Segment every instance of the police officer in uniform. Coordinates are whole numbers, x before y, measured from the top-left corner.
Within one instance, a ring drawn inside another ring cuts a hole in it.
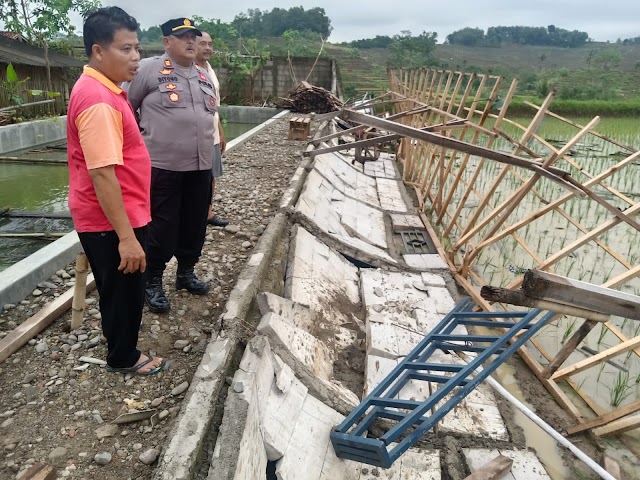
[[[162,27],[165,55],[141,60],[138,74],[127,86],[129,99],[134,111],[138,113],[140,130],[151,157],[152,168],[151,189],[151,210],[152,220],[149,227],[149,242],[147,254],[147,278],[145,298],[151,312],[169,312],[170,305],[163,289],[162,278],[166,264],[174,255],[178,261],[176,290],[185,289],[194,294],[207,294],[209,286],[195,276],[194,267],[200,257],[206,231],[207,209],[211,197],[213,144],[215,126],[212,118],[218,109],[215,89],[206,71],[195,64],[196,50],[196,37],[202,34],[187,17],[168,20]]]

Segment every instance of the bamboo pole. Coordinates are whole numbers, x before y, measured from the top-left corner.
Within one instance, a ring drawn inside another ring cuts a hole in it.
[[[568,193],[522,220],[496,234],[490,238],[479,243],[476,248],[481,249],[491,243],[495,243],[519,229],[524,227],[548,213],[554,210],[561,205],[577,195],[574,193]],[[538,267],[544,269],[546,265],[551,265],[580,247],[586,243],[619,224],[622,220],[615,218],[589,231],[583,227],[585,236],[573,243],[571,248],[566,247],[547,259],[542,265]],[[640,158],[640,152],[637,152],[615,166],[602,173],[593,179],[584,184],[587,188],[596,183],[602,178],[607,178],[626,166],[633,163]],[[627,215],[634,214],[640,211],[640,206],[637,205],[626,210]]]
[[[71,331],[76,330],[83,322],[85,307],[85,302],[87,287],[87,278],[89,263],[87,257],[84,253],[79,253],[76,259],[76,273],[72,306],[71,325]]]
[[[489,228],[489,232],[484,236],[483,240],[492,237],[501,227],[508,217],[534,186],[540,178],[539,172],[535,172],[527,183],[522,186],[509,198],[499,206],[493,214],[488,216],[480,222],[481,223],[464,235],[457,243],[457,245],[462,245],[467,242],[485,226],[490,222],[494,221],[493,225]],[[567,152],[590,130],[599,123],[600,117],[595,117],[588,125],[565,145],[559,154],[551,154],[542,164],[543,168],[547,168],[551,166],[556,159],[563,156]],[[468,270],[473,259],[477,257],[479,251],[475,249],[466,254],[463,263],[462,272]]]
[[[595,136],[615,145],[626,150],[630,153],[637,151],[634,148],[620,143],[613,139],[609,137],[595,131],[591,133]],[[579,130],[585,127],[566,118],[552,112],[547,111],[547,115],[548,115],[572,126],[573,126]],[[523,102],[529,106],[533,107],[535,109],[539,109],[542,108],[528,101]]]
[[[584,371],[594,366],[604,362],[616,356],[631,350],[635,349],[640,346],[640,337],[636,337],[613,347],[608,349],[594,356],[579,362],[569,367],[557,371],[551,378],[553,380],[557,382],[566,378]]]
[[[521,137],[519,144],[526,144],[529,140],[534,132],[540,125],[544,117],[544,113],[555,98],[555,90],[552,90],[543,103],[543,107],[534,118],[527,129]],[[488,200],[480,204],[474,214],[468,223],[468,225],[463,232],[463,238],[472,230],[481,214],[488,202]],[[507,165],[505,165],[490,189],[486,198],[488,199],[496,190],[511,167]],[[463,242],[459,240],[454,247],[456,250],[469,240]],[[513,150],[512,154],[517,155],[522,148],[518,147]]]
[[[636,401],[628,405],[616,409],[599,416],[592,420],[582,423],[576,425],[567,429],[567,434],[571,435],[595,428],[606,424],[636,412],[640,410],[640,401]]]
[[[467,164],[471,157],[471,154],[466,154],[463,158],[462,162],[445,203],[444,207],[439,214],[435,224],[439,225],[442,224],[445,212],[448,208],[451,201],[464,172]],[[509,105],[516,90],[518,82],[514,80],[511,85],[499,114],[498,118],[495,123],[494,128],[500,125],[505,115]],[[463,195],[463,201],[459,202],[459,205],[453,218],[457,218],[460,213],[461,209],[466,201],[466,199]],[[490,139],[487,146],[491,148],[495,139]],[[472,141],[472,143],[477,143],[477,135]],[[450,233],[450,229],[447,228],[446,236]],[[466,102],[466,98],[464,98],[462,105]]]

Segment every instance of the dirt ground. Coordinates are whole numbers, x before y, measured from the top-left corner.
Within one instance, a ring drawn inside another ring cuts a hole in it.
[[[288,118],[272,124],[244,144],[224,157],[224,174],[216,188],[216,211],[232,223],[224,229],[208,227],[206,244],[196,272],[210,282],[211,291],[203,297],[175,291],[175,264],[170,264],[165,273],[164,284],[172,306],[169,314],[157,315],[144,311],[139,346],[142,351],[151,351],[169,359],[169,369],[158,375],[145,377],[108,373],[102,366],[80,362],[79,357],[88,356],[102,360],[106,354],[106,347],[99,342],[101,331],[96,291],[88,296],[85,320],[81,328],[73,332],[68,331],[70,313],[66,314],[0,365],[0,479],[12,479],[35,462],[57,465],[59,477],[86,479],[151,479],[156,458],[164,445],[179,410],[182,399],[229,294],[253,247],[278,209],[282,195],[301,159],[301,153],[306,144],[287,140]],[[33,294],[17,305],[8,307],[0,315],[0,338],[71,286],[75,272],[71,265],[39,285]],[[157,414],[152,423],[147,420],[113,426],[108,424],[131,409],[143,410],[155,409]]]
[[[164,283],[172,305],[170,314],[155,315],[145,311],[140,337],[140,349],[162,355],[171,361],[166,372],[147,378],[108,373],[103,367],[79,361],[82,355],[104,360],[107,348],[99,342],[101,331],[96,291],[87,298],[86,321],[79,330],[68,332],[69,312],[0,365],[0,479],[13,479],[35,462],[57,465],[59,477],[83,479],[150,479],[158,456],[166,442],[189,384],[230,292],[253,247],[277,210],[280,199],[300,161],[304,143],[287,141],[287,118],[273,124],[224,158],[225,174],[217,185],[216,205],[219,213],[232,222],[226,229],[208,227],[207,239],[198,269],[199,275],[210,282],[211,292],[203,298],[175,291],[175,263],[168,266]],[[0,338],[71,286],[75,272],[72,264],[39,286],[30,297],[0,313]],[[517,356],[509,362],[526,400],[544,420],[560,432],[572,425],[570,417],[555,402],[521,360]],[[463,479],[468,474],[462,461],[461,448],[471,445],[463,439],[429,433],[421,442],[425,447],[442,449],[444,480]],[[614,441],[595,442],[588,434],[569,437],[575,444],[593,458],[599,460],[604,452],[611,453],[621,464],[624,479],[640,478],[638,461]],[[355,392],[361,391],[363,379],[354,373],[364,371],[364,353],[355,347],[341,351],[334,364],[336,377]],[[472,446],[488,448],[524,447],[525,433],[514,419],[513,406],[496,396],[511,438],[509,443],[478,439]],[[596,478],[569,452],[561,451],[568,479]],[[109,423],[130,409],[155,410],[156,418],[113,426]],[[362,329],[356,323],[344,327],[357,337]],[[361,312],[350,312],[361,320]]]

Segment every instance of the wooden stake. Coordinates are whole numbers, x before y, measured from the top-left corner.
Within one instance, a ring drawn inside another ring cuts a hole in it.
[[[623,433],[640,427],[640,415],[634,415],[634,416],[623,418],[619,420],[610,423],[610,424],[594,429],[593,432],[597,437],[603,436],[614,433]]]
[[[86,283],[89,263],[87,257],[83,252],[77,255],[76,264],[76,273],[72,306],[71,327],[72,331],[77,329],[82,324],[84,316],[87,285]]]
[[[626,416],[636,412],[640,409],[640,401],[636,401],[632,403],[602,415],[592,420],[582,423],[576,425],[567,429],[569,435],[592,429]]]
[[[13,330],[5,337],[0,342],[0,364],[11,355],[70,308],[75,293],[71,289],[44,306],[41,310],[28,319]],[[89,292],[95,288],[95,281],[92,273],[87,279],[86,291]]]
[[[597,324],[598,322],[591,320],[586,320],[581,326],[565,343],[561,349],[558,352],[555,357],[542,371],[542,375],[546,378],[550,378],[569,357]]]
[[[586,370],[594,366],[604,362],[621,354],[634,349],[640,346],[640,337],[636,337],[613,347],[608,349],[592,357],[579,362],[571,366],[558,371],[550,378],[557,382]]]

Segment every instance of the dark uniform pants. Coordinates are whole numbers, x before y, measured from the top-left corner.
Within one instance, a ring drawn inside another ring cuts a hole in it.
[[[211,199],[212,177],[211,169],[196,171],[178,172],[152,168],[151,189],[151,209],[152,221],[149,226],[148,270],[150,275],[161,273],[173,255],[177,258],[179,267],[193,267],[197,262],[201,254],[206,232],[208,208]]]
[[[115,231],[89,232],[77,233],[90,263],[99,293],[103,332],[107,339],[108,349],[107,362],[109,366],[116,368],[125,368],[133,366],[138,360],[141,352],[136,348],[144,303],[145,274],[138,272],[125,274],[118,270],[120,256],[118,251],[119,239]],[[133,230],[142,247],[146,250],[147,226]]]

